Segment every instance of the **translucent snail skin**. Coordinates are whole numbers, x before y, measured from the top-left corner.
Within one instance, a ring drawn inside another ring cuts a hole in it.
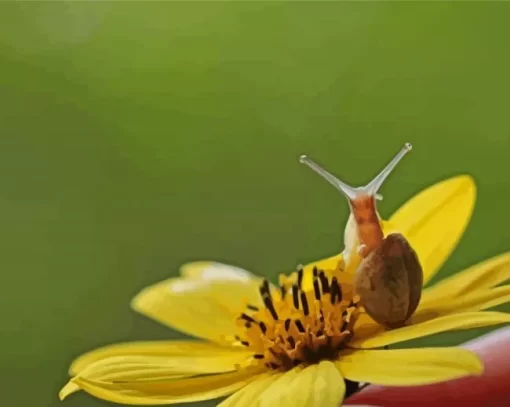
[[[359,244],[357,251],[361,260],[355,272],[354,287],[368,315],[380,324],[388,328],[396,328],[405,325],[418,306],[421,296],[423,273],[417,254],[403,235],[399,233],[394,233],[384,236],[376,205],[379,190],[385,180],[399,162],[413,147],[407,142],[389,164],[366,186],[354,188],[341,181],[304,155],[300,157],[300,162],[306,165],[329,182],[347,198],[351,213],[349,223],[354,223],[355,231]],[[346,250],[343,257],[351,258],[349,251],[355,249],[346,245]]]

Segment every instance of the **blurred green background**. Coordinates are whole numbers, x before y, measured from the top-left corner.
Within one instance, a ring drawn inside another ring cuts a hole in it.
[[[298,163],[298,156],[305,152],[354,185],[368,181],[407,140],[416,146],[382,191],[386,199],[379,206],[384,217],[425,186],[457,173],[471,173],[478,182],[479,198],[470,229],[438,278],[509,249],[510,57],[508,50],[510,3],[428,3],[140,2],[1,2],[0,7],[0,127],[1,322],[0,326],[2,405],[17,407],[58,407],[57,392],[66,381],[68,364],[75,356],[94,347],[118,341],[180,337],[174,332],[128,310],[129,299],[141,288],[176,273],[179,264],[195,259],[217,259],[269,276],[339,251],[348,207],[335,190]],[[64,403],[70,407],[94,407],[108,404],[78,393]],[[443,343],[458,343],[478,335],[482,331],[443,335]]]

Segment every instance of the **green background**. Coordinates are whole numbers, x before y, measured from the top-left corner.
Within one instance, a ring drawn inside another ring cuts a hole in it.
[[[118,341],[180,337],[175,333],[129,310],[128,301],[143,287],[174,274],[181,263],[199,259],[217,259],[269,276],[340,250],[348,205],[335,190],[298,163],[297,157],[305,152],[352,184],[365,184],[407,140],[416,147],[383,189],[382,216],[386,216],[421,188],[459,172],[472,174],[478,182],[479,199],[470,228],[438,278],[509,249],[510,55],[508,50],[510,3],[351,3],[201,2],[140,2],[0,3],[0,151],[1,379],[2,405],[16,407],[58,407],[57,392],[67,379],[67,367],[74,357],[91,348]],[[100,407],[108,404],[78,393],[64,403],[70,407]],[[443,343],[460,343],[481,331],[442,336]]]

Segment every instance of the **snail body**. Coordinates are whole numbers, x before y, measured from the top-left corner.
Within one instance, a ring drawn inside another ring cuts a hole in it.
[[[421,297],[423,273],[417,254],[403,235],[399,233],[394,233],[384,236],[376,206],[377,192],[383,182],[403,156],[411,149],[411,144],[406,144],[393,160],[365,187],[355,188],[349,186],[336,178],[305,156],[301,157],[301,162],[307,165],[326,179],[344,194],[348,200],[351,212],[351,217],[350,221],[354,221],[357,245],[346,243],[346,251],[357,250],[361,260],[356,269],[354,279],[354,288],[360,299],[368,315],[378,323],[390,329],[405,325],[418,306]],[[351,258],[351,253],[347,252],[344,257]]]

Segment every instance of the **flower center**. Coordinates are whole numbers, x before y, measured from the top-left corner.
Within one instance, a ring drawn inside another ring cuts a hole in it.
[[[267,368],[273,369],[288,370],[295,366],[317,363],[322,360],[336,359],[338,353],[347,343],[352,336],[354,324],[357,318],[359,298],[351,296],[352,291],[343,290],[336,277],[328,277],[325,272],[314,268],[313,273],[313,290],[306,292],[302,290],[303,270],[298,270],[296,283],[282,281],[278,290],[272,290],[267,280],[263,280],[260,291],[264,307],[260,308],[250,305],[238,319],[243,328],[241,336],[235,337],[239,344],[254,351],[253,360],[257,363],[264,363]]]

